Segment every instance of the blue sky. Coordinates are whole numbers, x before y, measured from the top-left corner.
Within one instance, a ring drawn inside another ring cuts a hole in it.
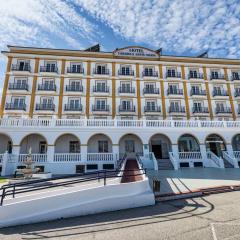
[[[164,54],[179,55],[196,55],[208,49],[210,57],[217,57],[240,58],[240,0],[127,0],[16,0],[0,0],[0,46],[1,50],[5,50],[7,45],[16,45],[42,47],[62,48],[73,49],[83,49],[100,42],[103,51],[111,51],[118,47],[130,45],[139,45],[155,49],[162,47]],[[0,57],[0,87],[2,86],[4,73],[6,65],[4,57]]]

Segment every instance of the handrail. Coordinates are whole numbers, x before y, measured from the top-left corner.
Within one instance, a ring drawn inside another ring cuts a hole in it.
[[[169,152],[169,158],[175,170],[177,170],[179,168],[178,165],[177,159],[176,161],[174,154],[172,153],[174,152]]]
[[[223,151],[223,158],[232,165],[235,167],[233,168],[236,168],[238,164],[236,160],[234,155],[231,155],[227,152],[229,151]]]
[[[212,152],[211,151],[207,151],[207,155],[208,159],[210,159],[220,168],[224,168],[224,165],[222,159],[216,155]]]
[[[14,199],[17,194],[29,192],[46,189],[62,186],[65,186],[77,183],[87,182],[96,180],[100,181],[102,178],[104,181],[104,187],[107,183],[106,182],[107,179],[115,178],[119,178],[123,176],[122,175],[118,173],[126,171],[131,172],[133,172],[136,170],[132,169],[125,169],[123,170],[106,170],[93,172],[89,173],[79,174],[70,175],[63,177],[55,177],[47,179],[41,179],[24,182],[6,184],[1,187],[2,193],[1,197],[0,206],[4,205],[3,204],[4,198],[7,196],[12,196]],[[63,181],[48,185],[39,185],[39,183],[45,183],[49,181],[58,180],[62,180],[65,179],[67,180]],[[139,169],[139,173],[135,173],[127,176],[137,176],[146,174],[146,170],[144,169]],[[68,180],[70,178],[76,178],[77,176],[77,179],[72,179]],[[37,184],[38,185],[33,185],[33,184]]]
[[[74,127],[83,128],[87,127],[91,128],[95,127],[116,128],[140,128],[144,127],[149,128],[201,128],[240,128],[240,121],[219,121],[183,120],[135,120],[107,119],[22,119],[14,119],[0,118],[0,128],[11,127],[42,127],[46,128],[59,127],[76,128]]]

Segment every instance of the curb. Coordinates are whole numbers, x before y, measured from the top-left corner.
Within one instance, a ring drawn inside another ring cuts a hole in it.
[[[191,191],[179,193],[156,194],[155,197],[156,200],[161,202],[166,201],[170,201],[174,200],[192,198],[202,196],[206,196],[206,195],[223,193],[228,192],[239,191],[240,189],[240,185],[231,185],[229,186],[224,186],[212,187],[208,188],[198,189]]]

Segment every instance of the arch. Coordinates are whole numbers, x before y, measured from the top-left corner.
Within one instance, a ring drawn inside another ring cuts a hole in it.
[[[178,139],[178,148],[179,152],[200,152],[200,148],[198,139],[193,135],[191,134],[182,134]]]
[[[119,151],[120,155],[127,153],[125,152],[132,153],[137,153],[142,154],[143,152],[143,144],[142,140],[138,135],[130,133],[129,134],[127,133],[120,137],[119,142]]]
[[[222,152],[225,151],[226,151],[226,144],[224,138],[218,134],[213,133],[215,134],[210,134],[206,137],[205,142],[207,151],[211,151],[212,152],[216,155],[218,156],[222,156]]]
[[[111,138],[107,135],[102,133],[96,133],[98,134],[94,134],[88,139],[87,144],[88,153],[107,153],[107,152],[111,153],[112,151],[112,142]]]
[[[4,133],[0,133],[0,154],[2,154],[6,152],[7,151],[8,153],[12,153],[12,147],[13,143],[12,138],[8,135]]]
[[[20,143],[20,154],[25,154],[29,153],[29,149],[31,148],[31,152],[34,154],[35,153],[42,153],[42,154],[47,152],[47,145],[48,145],[46,137],[44,135],[37,133],[32,133],[30,134],[29,134],[24,137],[23,138]]]
[[[155,157],[158,159],[168,159],[169,157],[169,152],[173,151],[172,150],[172,143],[170,139],[167,135],[159,133],[152,135],[149,140],[149,151],[154,153]]]
[[[64,133],[57,137],[54,143],[55,147],[54,149],[55,153],[80,153],[80,141],[78,137],[74,134],[70,133]]]
[[[232,143],[231,141],[232,145],[233,151],[240,151],[240,133],[239,133],[235,135],[234,135],[232,139]]]

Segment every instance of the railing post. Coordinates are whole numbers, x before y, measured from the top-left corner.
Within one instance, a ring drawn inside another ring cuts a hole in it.
[[[104,172],[104,186],[106,186],[106,169]]]
[[[3,201],[5,196],[5,190],[6,192],[5,188],[3,188],[2,193],[0,205],[2,206],[3,205]]]

